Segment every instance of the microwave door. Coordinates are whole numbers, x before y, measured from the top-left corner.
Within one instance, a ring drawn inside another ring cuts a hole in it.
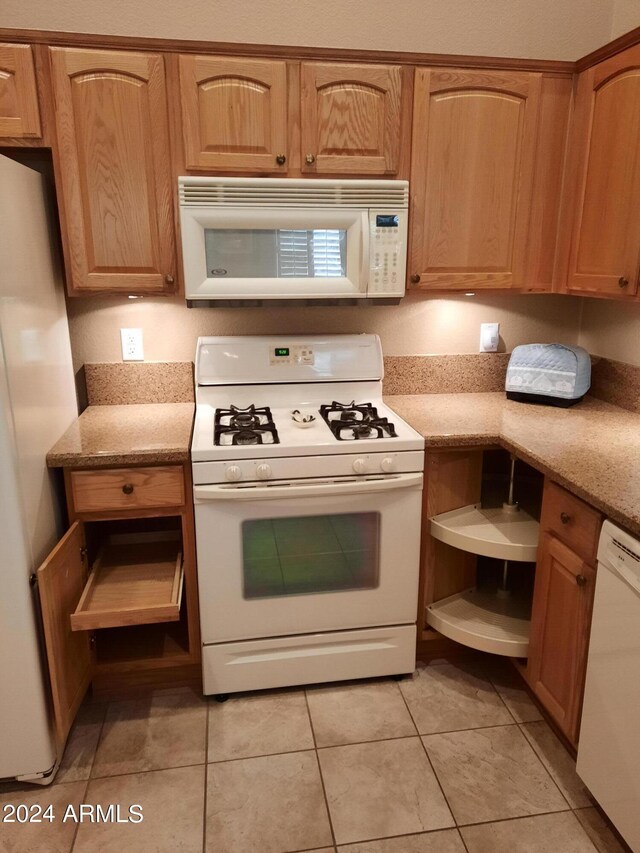
[[[368,255],[369,229],[368,211],[360,209],[289,209],[188,207],[181,210],[186,292],[187,299],[213,299],[354,298],[366,296],[369,264]]]

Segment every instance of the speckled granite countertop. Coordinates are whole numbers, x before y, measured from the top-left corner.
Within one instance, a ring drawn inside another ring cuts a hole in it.
[[[636,534],[640,534],[640,415],[590,397],[569,410],[508,401],[503,393],[482,393],[403,395],[385,397],[385,402],[425,437],[427,447],[447,447],[500,445],[599,509],[607,516]]]
[[[48,467],[98,467],[137,464],[153,464],[188,461],[194,411],[194,403],[165,403],[161,404],[119,405],[103,405],[89,406],[71,426],[46,456]]]

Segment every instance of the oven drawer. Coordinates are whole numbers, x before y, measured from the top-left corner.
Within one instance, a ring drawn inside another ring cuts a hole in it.
[[[276,638],[203,646],[203,688],[205,694],[216,694],[349,679],[411,673],[415,670],[416,636],[416,625],[396,626]]]
[[[70,473],[71,490],[75,511],[81,513],[180,506],[184,505],[184,482],[183,469],[179,466],[113,469],[103,470],[74,471]]]

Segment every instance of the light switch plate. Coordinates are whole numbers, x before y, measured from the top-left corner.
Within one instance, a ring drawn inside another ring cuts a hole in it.
[[[122,357],[123,361],[144,361],[143,338],[143,333],[141,328],[121,328],[121,339]]]
[[[480,345],[479,352],[497,352],[499,343],[499,323],[481,323]]]

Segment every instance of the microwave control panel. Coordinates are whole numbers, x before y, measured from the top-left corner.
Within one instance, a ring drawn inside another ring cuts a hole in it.
[[[279,347],[277,345],[270,348],[270,365],[274,366],[281,365],[314,365],[315,361],[313,347],[310,345],[300,344],[302,345],[291,345]]]
[[[369,215],[370,237],[370,265],[368,291],[378,294],[403,294],[405,289],[407,238],[407,211],[397,211],[370,210]]]

